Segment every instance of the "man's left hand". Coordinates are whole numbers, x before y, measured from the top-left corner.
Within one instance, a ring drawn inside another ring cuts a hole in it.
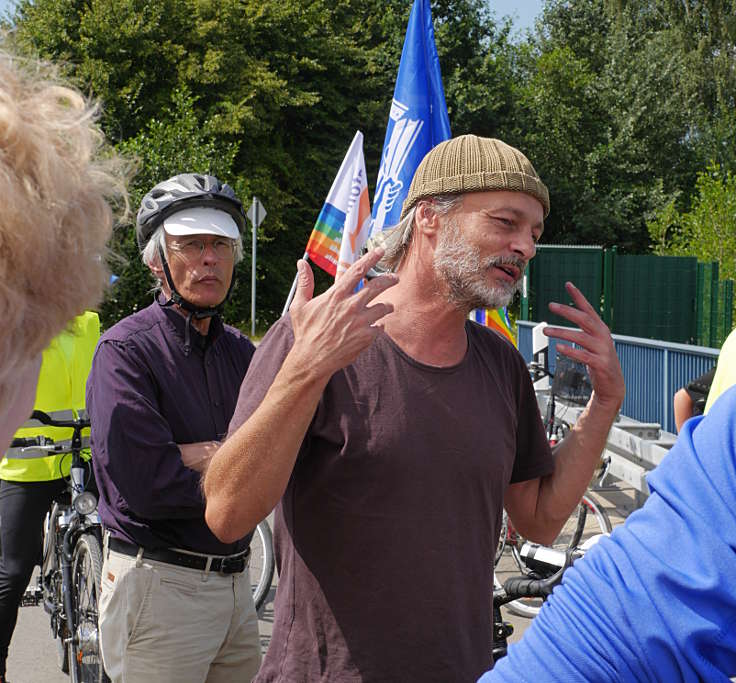
[[[210,461],[221,444],[219,441],[208,441],[186,444],[178,444],[181,453],[182,463],[187,467],[200,473],[204,473],[209,465]]]
[[[610,331],[596,311],[582,294],[570,281],[564,286],[574,302],[574,306],[551,302],[549,308],[551,312],[568,320],[581,329],[571,330],[548,325],[543,331],[545,335],[574,343],[581,348],[559,343],[556,348],[563,354],[586,365],[591,381],[596,402],[618,411],[625,397],[625,386],[622,372]]]

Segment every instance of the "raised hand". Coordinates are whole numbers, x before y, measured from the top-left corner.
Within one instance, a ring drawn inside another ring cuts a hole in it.
[[[579,290],[570,282],[566,282],[565,287],[574,302],[574,306],[551,302],[549,308],[551,312],[567,319],[580,330],[570,330],[548,325],[543,331],[545,335],[577,344],[580,348],[558,344],[557,349],[565,355],[586,365],[590,376],[595,398],[598,402],[619,409],[625,396],[625,386],[622,372],[610,332],[595,310]]]
[[[380,320],[393,311],[393,305],[388,303],[372,303],[377,296],[398,282],[398,276],[388,273],[372,279],[358,292],[353,291],[371,268],[382,258],[384,251],[381,247],[368,252],[351,266],[334,285],[322,294],[313,299],[314,285],[313,273],[305,260],[297,262],[298,274],[297,289],[290,310],[294,334],[294,351],[310,361],[313,369],[330,375],[339,369],[348,365],[370,344],[382,328]]]

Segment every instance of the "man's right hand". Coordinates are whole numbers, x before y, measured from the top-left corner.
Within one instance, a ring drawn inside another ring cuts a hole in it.
[[[370,303],[381,293],[398,282],[397,275],[388,274],[372,279],[358,293],[353,290],[385,253],[380,247],[370,251],[349,268],[334,285],[321,295],[313,298],[314,282],[312,271],[305,261],[298,262],[299,275],[296,294],[290,310],[294,342],[270,387],[257,409],[223,444],[211,462],[205,476],[204,487],[207,501],[205,519],[213,533],[223,542],[233,542],[252,530],[274,507],[285,491],[300,447],[326,384],[335,372],[351,363],[373,340],[381,330],[380,320],[394,309],[390,303]]]
[[[328,378],[336,371],[350,364],[375,338],[383,327],[378,321],[393,311],[393,305],[386,303],[370,303],[380,294],[398,282],[398,276],[390,272],[369,280],[360,291],[355,292],[357,285],[365,278],[366,274],[384,255],[383,248],[375,248],[356,261],[325,293],[313,298],[314,278],[310,266],[303,260],[298,261],[298,280],[296,293],[290,311],[294,335],[294,345],[290,354],[309,363],[315,372]]]

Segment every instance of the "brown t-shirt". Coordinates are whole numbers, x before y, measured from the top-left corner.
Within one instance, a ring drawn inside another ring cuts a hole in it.
[[[527,369],[519,353],[497,334],[474,323],[467,322],[468,351],[456,367],[437,368],[415,361],[383,333],[349,366],[331,377],[303,442],[290,481],[276,511],[275,544],[279,576],[272,640],[257,682],[348,681],[473,681],[491,666],[491,601],[493,556],[499,531],[504,491],[509,483],[546,475],[554,467]],[[239,427],[259,405],[294,341],[289,316],[275,324],[258,348],[242,386],[230,433]]]

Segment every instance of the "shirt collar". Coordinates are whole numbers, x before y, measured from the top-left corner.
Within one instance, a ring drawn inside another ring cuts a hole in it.
[[[192,349],[198,349],[202,354],[210,346],[214,344],[221,335],[223,331],[223,323],[220,315],[214,315],[210,320],[209,330],[207,336],[203,335],[192,325],[190,325],[190,340]],[[159,315],[164,319],[169,327],[172,331],[180,348],[184,353],[185,339],[185,327],[187,322],[186,318],[182,313],[171,306],[167,307],[163,307],[155,303],[154,306],[160,311]]]

